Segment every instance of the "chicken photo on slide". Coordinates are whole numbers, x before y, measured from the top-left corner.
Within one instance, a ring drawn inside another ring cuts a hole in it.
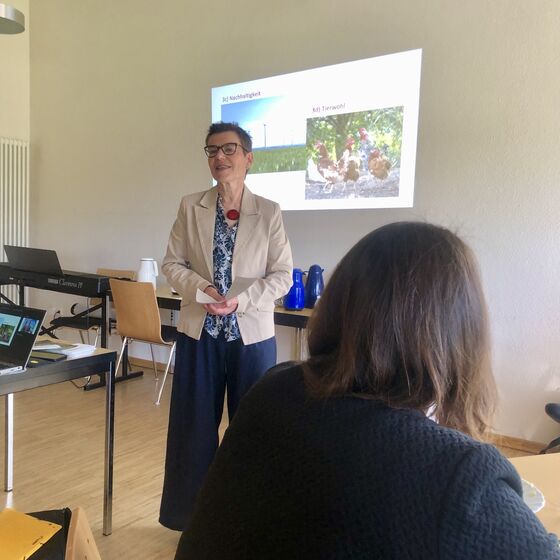
[[[353,146],[355,142],[354,138],[349,135],[346,140],[345,146],[342,155],[337,164],[338,171],[343,181],[358,181],[360,174],[360,158],[353,154]]]
[[[368,158],[372,151],[375,147],[371,141],[368,133],[365,128],[361,127],[358,131],[359,137],[358,149],[358,153],[364,169],[368,169]]]
[[[391,163],[389,160],[379,149],[375,148],[376,149],[372,150],[368,157],[368,168],[371,174],[379,179],[383,180],[387,178],[389,174],[391,167]]]
[[[329,155],[326,145],[321,141],[316,142],[315,147],[318,152],[319,158],[316,165],[316,169],[322,178],[329,183],[336,183],[345,182],[350,180],[355,181],[360,177],[360,158],[353,154],[353,145],[355,141],[353,137],[348,135],[343,153],[336,163]]]
[[[316,165],[318,173],[328,182],[333,184],[339,180],[339,176],[337,164],[333,161],[329,155],[327,148],[323,142],[317,141],[314,147],[318,150],[319,158]]]
[[[360,175],[360,160],[355,156],[353,156],[348,163],[347,169],[345,173],[345,182],[350,180],[355,182],[359,179]]]

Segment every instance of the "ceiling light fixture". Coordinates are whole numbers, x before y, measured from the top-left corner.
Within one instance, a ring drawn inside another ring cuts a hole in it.
[[[16,9],[6,4],[0,3],[0,34],[16,34],[25,31],[25,17],[23,13]]]

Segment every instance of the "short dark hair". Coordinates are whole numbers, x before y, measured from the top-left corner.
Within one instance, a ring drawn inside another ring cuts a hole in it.
[[[232,131],[237,134],[241,144],[246,152],[252,152],[252,139],[249,133],[241,127],[235,122],[227,122],[219,121],[221,122],[212,123],[209,128],[206,137],[205,142],[206,146],[210,137],[215,134]]]
[[[392,407],[417,409],[426,412],[431,409],[440,424],[483,438],[489,427],[489,420],[495,406],[496,390],[490,368],[487,311],[475,257],[467,245],[452,232],[442,227],[420,222],[400,222],[386,225],[369,233],[348,252],[336,268],[312,317],[308,329],[309,359],[304,365],[307,384],[312,394],[319,397],[354,394],[377,399]]]

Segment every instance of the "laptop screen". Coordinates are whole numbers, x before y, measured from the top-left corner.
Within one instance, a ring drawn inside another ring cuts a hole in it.
[[[59,276],[64,276],[56,251],[52,250],[41,249],[8,245],[4,245],[9,265],[14,268],[19,270],[43,273]]]
[[[46,311],[32,308],[0,304],[0,363],[25,367],[42,324]]]

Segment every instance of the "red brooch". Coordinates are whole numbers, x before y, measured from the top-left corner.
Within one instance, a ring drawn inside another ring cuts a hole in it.
[[[229,220],[235,221],[239,219],[240,215],[238,211],[234,209],[230,209],[232,210],[227,211],[226,216]]]

